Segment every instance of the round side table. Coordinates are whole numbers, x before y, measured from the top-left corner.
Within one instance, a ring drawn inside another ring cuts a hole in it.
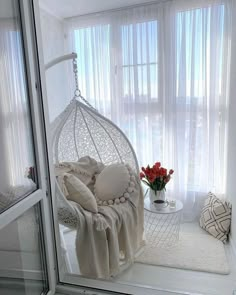
[[[171,209],[169,205],[161,209],[157,209],[153,203],[152,203],[147,195],[144,200],[144,215],[145,231],[146,239],[148,243],[151,247],[164,247],[173,245],[174,243],[178,241],[179,237],[180,224],[182,213],[183,206],[182,201],[176,200],[176,207]]]

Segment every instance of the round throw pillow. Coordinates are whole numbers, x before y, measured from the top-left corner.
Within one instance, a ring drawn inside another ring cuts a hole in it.
[[[116,204],[123,203],[130,197],[130,193],[134,192],[135,182],[135,177],[132,173],[132,171],[130,167],[124,164],[120,163],[116,163],[105,167],[102,171],[97,177],[94,188],[95,196],[99,205],[111,205]]]

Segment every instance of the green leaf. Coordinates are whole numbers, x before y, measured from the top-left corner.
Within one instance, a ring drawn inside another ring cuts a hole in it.
[[[144,179],[142,179],[143,182],[150,187],[152,186]]]

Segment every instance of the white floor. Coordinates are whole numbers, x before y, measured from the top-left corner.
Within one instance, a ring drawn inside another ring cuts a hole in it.
[[[225,275],[177,269],[166,267],[147,265],[136,263],[130,267],[113,280],[117,283],[139,286],[146,286],[152,288],[160,288],[180,292],[188,292],[192,294],[221,295],[232,295],[234,290],[236,290],[236,257],[235,257],[229,244],[225,246],[227,256],[231,271],[229,275]],[[65,239],[68,253],[73,274],[79,274],[79,270],[74,247],[75,241],[75,232],[71,231],[65,234]],[[200,228],[198,224],[192,223],[186,223],[181,225],[181,231],[195,233],[206,233]]]

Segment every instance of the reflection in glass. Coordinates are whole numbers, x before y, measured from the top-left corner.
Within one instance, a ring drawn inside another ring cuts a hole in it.
[[[33,295],[45,293],[47,289],[46,273],[45,272],[42,252],[43,246],[40,237],[41,228],[39,210],[39,206],[36,205],[4,228],[0,230],[0,294],[15,294],[14,290],[16,289],[18,294]]]
[[[33,146],[32,133],[30,118],[29,103],[26,81],[26,73],[24,59],[18,1],[14,0],[1,0],[0,5],[0,98],[0,213],[16,202],[36,189],[36,175]]]

